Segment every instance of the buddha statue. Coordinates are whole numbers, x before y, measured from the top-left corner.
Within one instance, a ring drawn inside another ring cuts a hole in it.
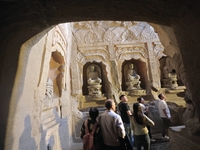
[[[93,65],[89,66],[89,68],[90,69],[88,73],[88,81],[87,81],[89,85],[97,85],[101,83],[102,81],[99,77],[98,73],[95,69],[95,67],[96,66]]]
[[[138,80],[140,80],[140,76],[137,74],[135,69],[134,68],[134,64],[129,64],[128,69],[126,74],[127,78],[126,86],[127,85],[128,86],[127,90],[140,89],[141,89],[140,85],[141,81]]]
[[[173,70],[169,73],[169,77],[171,86],[172,89],[178,87],[177,81],[177,77],[176,70],[172,69]]]
[[[87,70],[87,81],[88,85],[87,88],[88,86],[89,97],[94,100],[97,100],[102,98],[102,93],[101,89],[102,85],[100,84],[102,81],[100,77],[99,76],[101,75],[100,72],[101,71],[99,67],[96,65],[90,65]]]

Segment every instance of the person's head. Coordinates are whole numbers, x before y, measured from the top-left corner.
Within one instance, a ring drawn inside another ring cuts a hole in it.
[[[105,107],[108,109],[106,110],[111,110],[115,111],[116,108],[114,100],[110,99],[109,99],[105,101]]]
[[[172,69],[171,73],[176,73],[176,70],[174,69]]]
[[[166,98],[164,94],[162,93],[158,95],[158,98],[162,100],[165,100]]]
[[[135,103],[134,102],[133,107],[134,114],[142,113],[142,109],[139,103]]]
[[[127,102],[128,100],[126,96],[124,95],[122,95],[118,98],[123,102]]]
[[[139,103],[134,103],[133,106],[133,111],[134,113],[133,114],[137,123],[140,124],[144,125],[142,124],[144,124],[143,117],[144,119],[142,109]]]
[[[143,97],[138,97],[140,98],[137,98],[138,103],[140,103],[144,104],[145,101]]]
[[[132,69],[134,68],[134,64],[129,64],[129,68]]]
[[[89,115],[92,120],[96,120],[96,118],[97,118],[99,114],[99,110],[96,108],[90,108],[89,113]]]
[[[95,66],[93,65],[90,66],[90,71],[94,71],[95,70]]]

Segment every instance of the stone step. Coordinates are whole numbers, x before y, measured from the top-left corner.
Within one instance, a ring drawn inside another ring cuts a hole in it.
[[[56,125],[57,124],[58,124],[56,120],[51,120],[51,121],[45,124],[43,124],[44,131],[45,130],[46,130]]]
[[[46,118],[42,120],[43,124],[47,124],[53,120],[57,119],[56,118],[55,115],[53,115],[48,118]]]
[[[49,118],[50,116],[55,115],[53,113],[53,109],[52,108],[44,111],[42,111],[41,117],[45,119],[45,118]]]

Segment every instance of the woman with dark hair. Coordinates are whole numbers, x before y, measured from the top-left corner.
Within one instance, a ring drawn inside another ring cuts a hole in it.
[[[92,147],[88,149],[88,147],[86,144],[87,148],[86,147],[84,148],[83,146],[83,150],[98,150],[99,146],[97,142],[98,142],[96,138],[99,133],[100,127],[96,119],[97,119],[97,118],[99,114],[99,110],[96,108],[90,108],[89,112],[89,116],[90,118],[84,121],[82,126],[81,131],[80,137],[83,139],[84,137],[84,135],[88,134],[88,133],[93,135],[94,139],[93,137],[93,142],[91,143],[93,143]],[[84,144],[83,145],[84,147]]]
[[[132,129],[134,134],[134,138],[135,144],[137,148],[137,150],[141,150],[142,146],[144,147],[144,150],[150,150],[150,138],[148,132],[147,125],[152,126],[154,125],[154,122],[146,116],[143,112],[141,107],[139,103],[134,103],[133,106],[133,114],[130,118],[131,128]]]

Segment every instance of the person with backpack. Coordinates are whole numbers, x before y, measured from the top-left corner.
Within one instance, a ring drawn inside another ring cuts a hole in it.
[[[83,140],[83,150],[100,150],[100,149],[99,145],[100,146],[98,142],[99,141],[98,137],[100,133],[100,127],[96,119],[97,119],[97,118],[99,114],[99,112],[97,108],[90,108],[89,112],[89,116],[90,118],[84,121],[82,126],[81,129],[81,134],[80,136]]]

